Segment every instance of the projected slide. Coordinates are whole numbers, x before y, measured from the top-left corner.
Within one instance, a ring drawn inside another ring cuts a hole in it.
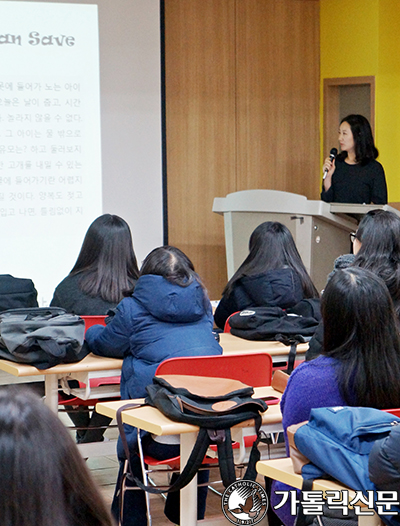
[[[102,212],[101,173],[99,59],[98,15],[96,5],[89,5],[0,1],[0,272],[33,279],[39,294],[39,304],[48,305],[56,284],[68,273],[77,257],[87,226]]]

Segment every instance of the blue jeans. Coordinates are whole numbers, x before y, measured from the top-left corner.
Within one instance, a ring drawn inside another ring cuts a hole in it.
[[[147,526],[146,504],[144,492],[139,490],[129,490],[125,492],[124,499],[123,521],[122,526]],[[181,453],[179,444],[174,445],[164,444],[154,441],[149,433],[142,435],[142,441],[143,451],[147,454],[158,460],[163,460],[177,456]],[[164,510],[166,517],[172,522],[176,524],[180,524],[180,491],[168,494]],[[119,493],[123,471],[125,456],[122,452],[120,447],[118,447],[120,466],[116,487],[112,504],[112,514],[117,521],[119,520],[120,510]],[[139,457],[137,447],[137,443],[133,444],[132,436],[130,432],[129,442],[130,446],[131,464],[132,471],[135,476],[143,481]],[[207,494],[208,487],[198,487],[198,520],[204,519]],[[207,483],[209,478],[209,471],[205,470],[198,473],[198,483]],[[178,475],[173,473],[171,484],[175,481]],[[127,480],[127,486],[135,486],[134,483]]]

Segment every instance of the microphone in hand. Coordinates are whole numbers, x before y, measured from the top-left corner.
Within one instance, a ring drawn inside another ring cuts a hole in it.
[[[331,162],[332,163],[334,159],[335,159],[338,152],[337,148],[331,148],[329,158]],[[323,179],[325,179],[326,176],[329,170],[328,168],[325,168],[324,173]]]

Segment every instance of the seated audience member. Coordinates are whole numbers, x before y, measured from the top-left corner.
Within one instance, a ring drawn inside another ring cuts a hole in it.
[[[37,292],[31,279],[20,278],[16,278],[8,274],[0,275],[0,312],[5,310],[19,308],[23,308],[38,307],[37,296]]]
[[[117,307],[116,314],[108,325],[90,327],[86,333],[86,339],[92,352],[104,356],[123,358],[121,381],[121,398],[126,399],[146,397],[146,386],[152,383],[152,379],[159,364],[168,358],[184,356],[217,355],[223,353],[212,332],[213,322],[211,305],[206,292],[188,257],[178,249],[170,246],[155,248],[145,259],[140,271],[140,275],[132,295],[124,299]],[[146,526],[146,512],[145,497],[143,491],[127,491],[125,495],[123,515],[123,526]],[[160,460],[179,455],[180,449],[179,443],[165,444],[148,434],[144,437],[143,444],[145,452]],[[127,438],[131,452],[132,468],[137,477],[142,477],[137,449],[137,436],[136,429],[126,425]],[[125,456],[119,440],[117,451],[120,462],[120,469],[112,509],[115,519],[119,517],[119,494]],[[171,521],[179,525],[179,494],[173,493],[167,496],[166,513]],[[200,520],[204,517],[207,488],[200,488],[198,515]],[[208,482],[208,472],[199,472],[199,481]]]
[[[397,328],[397,319],[388,290],[382,279],[366,269],[351,267],[336,272],[329,281],[322,295],[321,308],[324,325],[324,344],[320,356],[313,360],[299,365],[291,375],[281,401],[284,433],[290,425],[309,420],[311,408],[349,405],[356,406],[374,407],[379,409],[400,407],[400,338]],[[292,525],[295,519],[284,506],[275,512],[286,526]],[[286,491],[288,487],[275,481],[271,498],[273,507],[280,503],[281,499],[274,491]]]
[[[79,315],[106,315],[109,310],[115,308],[119,302],[123,299],[125,291],[132,290],[138,277],[138,268],[133,246],[130,228],[124,220],[116,215],[104,214],[96,219],[90,226],[86,234],[76,262],[70,273],[56,288],[50,305],[64,308],[67,312]],[[105,430],[111,419],[94,411],[92,415],[82,406],[65,406],[69,410],[69,415],[75,426],[83,429],[77,429],[77,442],[82,443],[102,441]],[[72,383],[73,388],[78,386]]]
[[[249,243],[249,254],[225,287],[222,298],[214,314],[215,323],[222,331],[228,317],[235,312],[253,307],[272,306],[287,308],[306,298],[317,298],[319,295],[302,261],[290,232],[286,226],[278,222],[264,222],[255,229],[251,235]]]
[[[369,475],[370,479],[380,491],[400,491],[400,426],[395,426],[387,438],[377,441],[374,445],[369,456]]]
[[[56,288],[50,305],[64,308],[67,312],[79,315],[106,315],[109,310],[115,307],[124,298],[124,291],[132,289],[138,277],[138,270],[136,258],[133,248],[131,233],[128,224],[121,218],[115,215],[105,214],[96,219],[90,226],[86,234],[76,262],[70,273]]]
[[[353,247],[354,257],[350,254],[339,257],[336,264],[365,268],[371,271],[383,279],[391,295],[398,318],[400,319],[400,217],[390,211],[378,210],[372,210],[363,217],[353,238]],[[323,328],[321,323],[310,343],[306,355],[306,360],[311,360],[320,354],[323,341]]]
[[[0,391],[0,510],[1,524],[9,526],[112,526],[113,522],[83,459],[65,427],[54,413],[37,397],[30,391],[17,390],[13,387]]]
[[[392,298],[397,315],[400,319],[400,217],[393,212],[382,210],[374,210],[367,213],[359,224],[353,244],[353,250],[356,256],[353,266],[368,269],[382,278],[386,285]]]

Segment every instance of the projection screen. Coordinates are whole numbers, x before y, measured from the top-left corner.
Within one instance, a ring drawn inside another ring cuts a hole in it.
[[[120,215],[129,223],[139,264],[151,249],[163,243],[162,144],[160,29],[160,9],[158,0],[100,0],[96,2],[67,2],[0,1],[0,273],[32,278],[36,286],[40,305],[48,305],[55,287],[70,271],[76,259],[87,228],[96,217],[105,212]]]

